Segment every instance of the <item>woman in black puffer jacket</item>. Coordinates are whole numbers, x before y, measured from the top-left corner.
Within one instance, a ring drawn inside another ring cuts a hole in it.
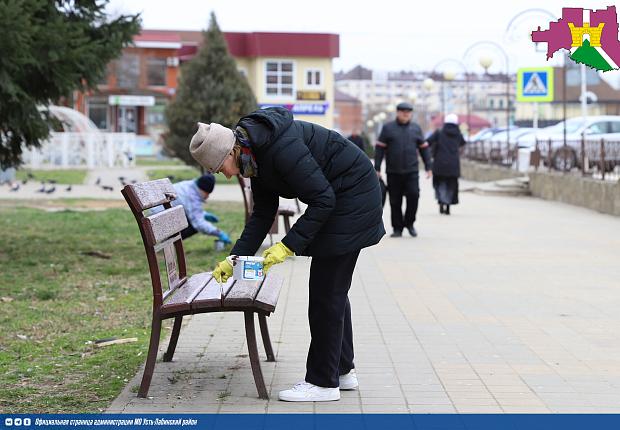
[[[312,401],[339,400],[339,389],[352,389],[358,387],[354,369],[350,304],[347,296],[356,262],[361,249],[378,243],[385,233],[382,217],[381,191],[378,179],[370,160],[358,147],[337,133],[312,123],[293,120],[292,114],[284,108],[275,107],[258,110],[240,119],[234,132],[217,124],[201,124],[190,145],[190,150],[195,159],[211,172],[221,172],[230,178],[238,173],[251,178],[254,207],[253,212],[240,237],[230,253],[234,255],[255,255],[268,232],[278,209],[279,197],[298,198],[307,205],[307,209],[281,241],[265,251],[265,270],[293,254],[311,256],[309,319],[312,339],[308,355],[305,381],[280,393],[280,399],[291,401]],[[223,260],[214,271],[214,276],[224,281],[232,272],[230,265]]]
[[[433,185],[441,214],[450,215],[450,206],[458,203],[458,179],[460,176],[460,150],[466,143],[460,131],[458,124],[458,116],[455,114],[446,115],[443,127],[432,134],[427,140],[431,147],[431,153],[433,157]]]

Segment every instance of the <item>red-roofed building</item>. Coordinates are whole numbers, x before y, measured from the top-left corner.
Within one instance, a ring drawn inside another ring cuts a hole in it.
[[[111,131],[124,131],[151,136],[153,140],[165,129],[164,114],[165,104],[175,95],[180,69],[180,65],[194,56],[203,40],[203,33],[198,31],[144,30],[134,38],[134,44],[124,49],[121,57],[110,64],[107,78],[99,85],[97,93],[81,94],[76,98],[75,107],[89,116],[99,128]],[[339,36],[335,34],[254,32],[250,33],[229,32],[224,34],[230,51],[237,63],[239,69],[247,78],[260,106],[281,105],[291,110],[296,118],[314,122],[331,128],[333,124],[334,98],[334,85],[332,59],[339,56]],[[208,122],[208,117],[195,119]]]

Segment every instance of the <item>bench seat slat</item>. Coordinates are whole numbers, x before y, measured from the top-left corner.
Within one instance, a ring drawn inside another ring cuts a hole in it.
[[[184,209],[182,206],[176,206],[171,208],[144,218],[146,235],[149,245],[153,246],[158,243],[172,236],[186,228],[188,224]]]
[[[226,295],[223,301],[223,307],[242,307],[244,306],[251,307],[260,287],[261,281],[236,281]]]
[[[180,287],[182,285],[187,281],[187,278],[182,278],[177,284],[176,286],[169,286],[168,290],[163,291],[163,303],[164,301],[164,304],[168,297],[172,296],[173,293],[175,293],[176,289]]]
[[[283,278],[276,275],[267,274],[265,279],[258,292],[254,301],[254,306],[259,309],[269,312],[273,312],[275,310],[279,296],[283,283]]]
[[[189,310],[193,299],[203,290],[211,278],[211,272],[204,272],[192,276],[182,285],[173,291],[166,299],[161,308],[162,313],[170,313]]]
[[[222,306],[222,295],[223,285],[217,282],[216,279],[212,277],[206,285],[194,299],[191,305],[193,309],[217,308]],[[232,285],[232,279],[227,282]],[[211,272],[207,272],[210,276],[211,276]]]
[[[235,282],[231,276],[222,286],[222,302],[231,289]]]

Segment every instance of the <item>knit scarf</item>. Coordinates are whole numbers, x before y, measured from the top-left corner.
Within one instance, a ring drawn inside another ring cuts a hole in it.
[[[248,134],[244,128],[238,126],[235,130],[235,136],[240,145],[241,149],[239,164],[240,172],[241,175],[246,178],[254,177],[258,176],[258,168],[255,157],[252,151]]]

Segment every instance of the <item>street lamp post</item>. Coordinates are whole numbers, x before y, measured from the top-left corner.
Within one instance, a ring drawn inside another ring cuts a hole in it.
[[[483,67],[484,71],[485,77],[488,76],[488,70],[492,64],[493,62],[493,58],[489,56],[483,55],[478,60],[481,67]],[[490,108],[488,100],[485,103],[486,107],[487,115],[490,119]]]
[[[442,90],[442,98],[443,98],[442,102],[443,106],[442,111],[444,119],[448,113],[447,103],[445,99],[445,94],[444,87],[446,84],[446,82],[452,82],[455,78],[455,73],[451,71],[446,71],[443,73]],[[451,92],[451,87],[449,83],[448,89],[450,89],[450,94]]]
[[[411,91],[407,94],[407,98],[411,101],[411,103],[414,108],[414,110],[419,117],[419,112],[415,109],[416,103],[418,99],[418,95],[414,92],[416,91]]]
[[[430,99],[430,93],[434,86],[434,81],[430,78],[426,78],[423,82],[423,88],[425,92],[424,95],[424,125],[427,130],[429,125],[430,119],[429,121]]]
[[[452,58],[447,58],[440,61],[433,67],[432,74],[434,75],[437,69],[441,66],[447,63],[455,64],[462,69],[465,77],[466,93],[467,129],[469,130],[470,124],[470,116],[469,93],[469,74],[467,68],[464,63],[460,60]],[[446,80],[451,81],[456,77],[456,73],[453,71],[447,71],[443,73],[442,90],[442,113],[445,119],[446,111],[446,107],[444,91],[444,85]]]
[[[492,47],[503,55],[506,69],[506,122],[507,120],[506,139],[507,144],[509,147],[510,141],[510,82],[509,57],[505,50],[496,42],[484,40],[486,41],[477,42],[468,47],[463,55],[464,60],[475,48],[482,46],[487,46]],[[492,59],[489,57],[481,57],[480,65],[485,69],[485,73],[492,63]],[[483,64],[488,64],[487,68]]]
[[[370,119],[366,121],[366,127],[368,131],[371,146],[373,146],[377,139],[377,137],[375,134],[374,125],[375,125],[373,120]]]
[[[581,74],[581,113],[583,118],[584,124],[587,116],[587,90],[586,73],[585,64],[580,64]]]

